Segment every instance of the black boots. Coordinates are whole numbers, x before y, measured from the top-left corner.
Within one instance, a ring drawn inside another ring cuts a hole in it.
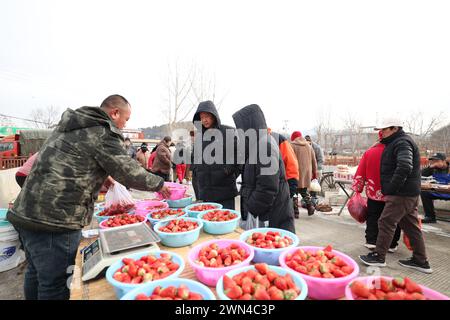
[[[293,198],[294,212],[295,219],[299,219],[299,210],[298,201],[298,197],[294,196]]]
[[[310,216],[314,214],[315,212],[315,208],[312,203],[311,203],[307,204],[308,217],[309,216]]]

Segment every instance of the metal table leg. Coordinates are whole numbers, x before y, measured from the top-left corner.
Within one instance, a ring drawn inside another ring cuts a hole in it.
[[[338,214],[338,216],[340,216],[347,203],[351,197],[354,193],[353,189],[350,195],[349,195],[345,188],[345,184],[344,186],[341,182],[336,182],[344,192],[346,194],[347,198],[341,208]]]

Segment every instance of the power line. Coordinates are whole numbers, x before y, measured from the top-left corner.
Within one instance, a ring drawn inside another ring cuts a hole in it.
[[[2,117],[16,119],[26,121],[32,122],[34,123],[38,123],[46,125],[48,125],[48,123],[42,122],[40,121],[27,119],[18,117],[10,116],[4,114],[0,114],[0,117]]]

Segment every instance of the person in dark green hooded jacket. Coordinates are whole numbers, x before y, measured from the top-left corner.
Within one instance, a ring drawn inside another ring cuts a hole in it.
[[[124,146],[124,138],[120,130],[124,128],[130,117],[131,106],[123,96],[113,95],[104,100],[100,107],[82,107],[76,110],[68,109],[63,113],[60,122],[40,150],[39,155],[12,208],[8,211],[7,218],[18,231],[28,262],[24,285],[25,299],[70,299],[70,292],[67,283],[70,276],[68,272],[75,263],[75,259],[81,236],[81,229],[91,223],[95,200],[103,183],[110,176],[125,186],[146,191],[159,191],[167,197],[169,192],[162,179],[148,172],[129,156]]]

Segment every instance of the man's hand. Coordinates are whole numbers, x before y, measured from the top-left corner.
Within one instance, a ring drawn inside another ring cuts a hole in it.
[[[168,199],[169,198],[171,194],[170,189],[166,186],[164,185],[158,192],[162,195],[164,199]]]
[[[115,180],[110,176],[108,176],[104,183],[105,188],[109,189],[111,187],[115,184]]]

